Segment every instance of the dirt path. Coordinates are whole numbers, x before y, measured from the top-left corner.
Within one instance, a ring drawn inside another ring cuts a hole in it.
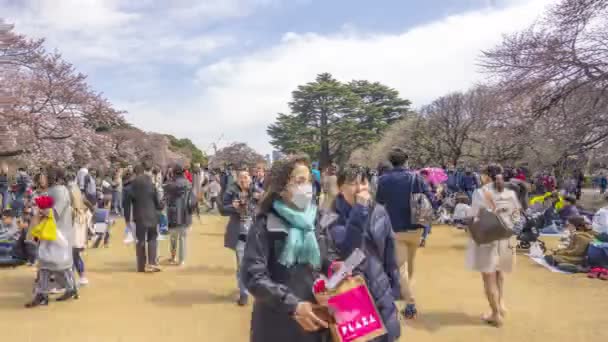
[[[23,309],[23,304],[29,299],[35,270],[24,267],[14,270],[0,269],[0,329],[3,341],[92,341],[108,342],[167,341],[248,341],[250,307],[240,308],[233,304],[235,293],[234,256],[223,248],[223,218],[207,215],[201,224],[197,224],[192,232],[187,266],[182,269],[166,267],[161,274],[135,274],[133,246],[123,246],[120,225],[116,226],[111,249],[88,250],[86,258],[91,286],[82,290],[81,300],[68,303],[53,303],[48,307],[31,310]],[[552,273],[533,264],[523,256],[518,257],[517,272],[507,279],[508,303],[511,311],[504,329],[494,329],[481,324],[478,318],[486,308],[479,276],[465,271],[463,266],[465,239],[463,233],[444,227],[437,227],[419,258],[416,290],[421,312],[421,318],[405,327],[403,341],[527,341],[608,341],[608,334],[605,325],[608,308],[608,282]],[[166,243],[162,243],[162,250],[166,256]]]

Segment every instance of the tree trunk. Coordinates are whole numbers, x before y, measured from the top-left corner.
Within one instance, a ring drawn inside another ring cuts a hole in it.
[[[321,121],[320,130],[321,134],[320,138],[321,146],[319,160],[320,158],[320,166],[322,170],[328,167],[331,163],[329,143],[329,132],[327,112],[323,112],[321,115]]]

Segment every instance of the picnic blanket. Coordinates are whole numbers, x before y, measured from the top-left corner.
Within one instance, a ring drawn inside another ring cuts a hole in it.
[[[528,254],[525,254],[530,257],[531,260],[549,270],[554,273],[567,274],[574,274],[572,273],[563,271],[552,265],[548,264],[544,258],[541,258],[533,257]]]

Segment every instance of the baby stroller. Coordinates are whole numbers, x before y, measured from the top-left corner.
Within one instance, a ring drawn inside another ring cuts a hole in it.
[[[113,221],[110,217],[110,210],[102,208],[96,208],[94,213],[93,220],[93,234],[95,234],[91,237],[95,240],[93,244],[93,248],[99,248],[102,242],[105,248],[109,247],[110,237],[110,231]]]
[[[540,230],[544,225],[544,212],[536,212],[528,211],[526,212],[522,212],[522,218],[520,224],[515,228],[518,242],[517,248],[526,250],[531,248],[532,243],[538,243],[544,253],[546,249],[545,243],[539,239],[540,235]]]
[[[513,190],[516,194],[522,209],[521,220],[514,228],[518,242],[517,248],[526,250],[530,248],[533,243],[538,243],[544,253],[546,249],[545,243],[539,239],[540,235],[540,230],[545,224],[545,216],[544,211],[535,211],[532,209],[528,209],[530,185],[523,181],[516,179],[512,179],[504,185],[507,188]]]
[[[6,232],[0,233],[0,267],[16,267],[25,264],[27,261],[25,257],[21,257],[19,249],[19,236],[17,232],[11,232]]]

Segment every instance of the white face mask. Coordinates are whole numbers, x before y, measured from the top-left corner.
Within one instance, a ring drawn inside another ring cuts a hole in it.
[[[293,193],[291,201],[297,207],[302,210],[308,208],[312,202],[313,192],[312,184],[303,184],[296,187]]]

